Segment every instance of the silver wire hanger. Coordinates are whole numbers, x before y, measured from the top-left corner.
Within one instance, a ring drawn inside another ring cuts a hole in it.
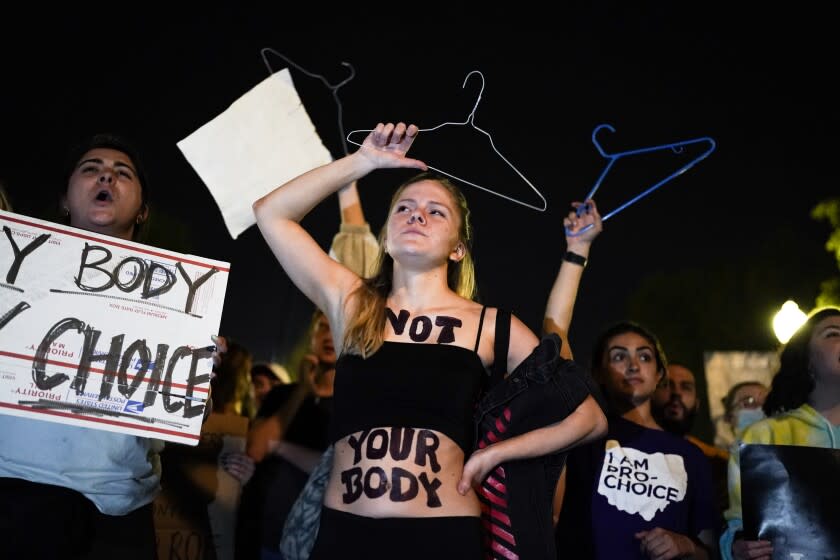
[[[275,73],[267,58],[266,53],[269,52],[277,56],[285,61],[290,66],[310,77],[318,79],[329,89],[337,105],[337,116],[339,131],[343,149],[345,156],[349,153],[347,144],[345,138],[346,137],[343,124],[343,109],[342,104],[338,96],[338,90],[355,77],[355,68],[349,63],[343,61],[341,64],[349,69],[350,75],[340,82],[336,84],[332,84],[322,75],[306,70],[283,54],[273,49],[266,47],[261,50],[261,55],[270,75]]]
[[[445,122],[434,127],[418,130],[423,133],[436,130],[448,125],[459,126],[470,125],[476,130],[487,136],[492,148],[503,161],[516,172],[519,177],[533,190],[542,201],[542,208],[497,192],[427,164],[427,168],[464,183],[513,202],[538,211],[543,212],[547,209],[547,203],[545,198],[533,184],[504,156],[497,149],[490,134],[474,124],[475,113],[485,87],[484,75],[476,69],[467,74],[463,83],[462,89],[466,87],[467,82],[472,75],[477,74],[481,80],[481,87],[478,97],[472,110],[464,122]],[[345,139],[356,146],[362,146],[350,138],[353,134],[362,132],[369,133],[373,130],[358,129],[350,132]]]
[[[678,154],[683,152],[685,147],[702,142],[709,143],[709,148],[691,161],[652,186],[622,204],[602,217],[603,222],[645,197],[666,183],[680,175],[713,152],[716,147],[715,141],[709,137],[705,137],[644,148],[610,154],[606,153],[599,143],[596,137],[599,131],[606,128],[611,132],[615,132],[615,128],[608,124],[601,124],[592,131],[592,141],[601,155],[609,160],[595,184],[584,200],[587,201],[591,199],[600,186],[608,172],[618,159],[627,156],[669,149]],[[586,226],[577,232],[572,232],[567,226],[565,234],[571,237],[577,236],[592,228],[591,224]],[[578,207],[577,212],[578,216],[586,210],[587,204]]]

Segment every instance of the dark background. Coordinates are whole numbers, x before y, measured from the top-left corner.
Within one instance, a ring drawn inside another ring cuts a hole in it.
[[[4,18],[0,43],[0,118],[3,140],[0,173],[18,213],[49,219],[56,217],[57,194],[64,186],[61,165],[69,144],[90,133],[107,130],[126,134],[138,144],[149,168],[154,220],[148,243],[232,263],[220,332],[249,346],[257,359],[283,359],[299,337],[312,309],[275,262],[255,227],[231,240],[214,200],[176,145],[269,75],[260,50],[271,47],[335,84],[347,76],[342,60],[354,65],[357,77],[339,91],[346,130],[369,129],[380,121],[412,121],[423,128],[466,119],[476,101],[478,80],[461,85],[469,71],[480,70],[487,81],[474,123],[491,134],[498,149],[546,196],[548,208],[543,214],[465,185],[476,228],[475,252],[481,299],[490,305],[510,308],[534,330],[540,330],[543,308],[564,248],[561,221],[571,201],[583,199],[607,163],[590,141],[594,127],[609,122],[617,131],[598,136],[606,151],[619,152],[709,136],[717,142],[717,150],[689,171],[608,221],[592,252],[578,300],[571,338],[576,355],[586,363],[593,336],[610,321],[635,318],[659,333],[670,358],[688,364],[701,376],[704,350],[773,350],[776,346],[769,320],[785,299],[795,298],[805,310],[812,308],[822,281],[838,274],[837,265],[824,246],[831,228],[809,217],[815,204],[838,193],[835,131],[838,124],[835,39],[828,14],[806,6],[795,12],[741,7],[739,12],[698,3],[641,3],[630,8],[551,6],[551,14],[529,6],[471,7],[454,2],[446,5],[356,3],[336,9],[324,4],[253,9],[125,11],[88,5],[62,16],[39,13]],[[441,133],[420,134],[413,155],[436,167],[537,205],[541,202],[474,130],[449,127]],[[595,197],[604,214],[697,156],[697,150],[681,155],[664,152],[620,160]],[[323,83],[292,70],[296,87],[327,148],[341,156],[335,103]],[[390,192],[402,171],[381,171],[360,182],[365,214],[376,231],[383,224]],[[325,249],[338,227],[338,204],[333,197],[303,221]],[[281,59],[267,55],[274,71],[286,67]]]

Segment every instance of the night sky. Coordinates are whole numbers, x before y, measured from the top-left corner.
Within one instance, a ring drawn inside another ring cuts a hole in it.
[[[434,11],[424,3],[389,8],[390,21],[371,21],[376,4],[358,2],[321,22],[316,12],[299,20],[280,10],[118,14],[93,8],[69,17],[15,21],[4,16],[0,58],[0,117],[3,139],[0,173],[17,212],[47,219],[55,216],[63,157],[70,143],[90,133],[109,130],[131,137],[146,157],[158,245],[232,263],[221,332],[249,346],[257,359],[281,358],[302,330],[312,308],[279,268],[255,227],[233,241],[212,197],[176,145],[269,75],[260,50],[271,47],[334,83],[347,76],[342,60],[353,64],[357,76],[340,91],[346,130],[371,128],[379,121],[408,121],[423,127],[465,119],[476,101],[477,81],[460,87],[469,71],[480,70],[487,81],[474,123],[492,134],[496,146],[547,198],[548,210],[541,213],[464,185],[476,227],[475,253],[481,298],[488,305],[508,307],[536,331],[563,249],[561,221],[570,204],[587,194],[607,162],[590,142],[593,128],[605,122],[617,130],[598,137],[606,150],[618,152],[711,136],[718,149],[689,171],[608,221],[592,252],[575,313],[571,343],[584,356],[598,329],[640,307],[639,293],[653,294],[649,304],[660,306],[651,278],[695,278],[667,312],[693,322],[693,300],[732,330],[757,335],[722,339],[701,326],[682,338],[680,350],[769,349],[773,343],[767,323],[758,321],[791,296],[812,307],[821,281],[838,273],[833,257],[823,249],[830,227],[809,217],[815,203],[837,193],[836,132],[838,123],[835,37],[819,28],[828,16],[817,13],[733,13],[698,4],[695,12],[662,2],[634,11],[602,8],[563,9],[555,17],[536,11],[515,15],[500,9]],[[480,133],[464,128],[419,136],[413,155],[435,166],[536,205],[541,202],[496,155]],[[662,153],[616,165],[596,197],[603,214],[681,166],[694,155]],[[327,148],[341,156],[335,104],[323,83],[291,70],[297,89]],[[376,231],[383,224],[391,189],[404,175],[389,169],[361,181],[360,190],[366,216]],[[330,198],[303,221],[325,249],[338,226],[338,201]],[[741,279],[745,264],[755,257],[775,259],[778,272]],[[704,278],[731,273],[731,282],[714,282],[714,293],[703,292]],[[744,292],[760,292],[744,312]],[[275,71],[286,67],[281,59],[268,55]]]

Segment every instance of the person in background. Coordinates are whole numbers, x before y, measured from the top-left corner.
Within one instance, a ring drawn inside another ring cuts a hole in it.
[[[251,381],[255,412],[259,410],[265,397],[276,385],[287,384],[291,383],[291,378],[285,368],[279,364],[266,362],[255,363],[251,370]]]
[[[160,454],[162,469],[161,485],[162,493],[155,503],[157,508],[176,511],[183,528],[197,539],[204,537],[204,558],[229,558],[233,556],[236,511],[233,498],[226,497],[233,489],[218,475],[220,467],[234,476],[240,484],[251,476],[254,464],[237,460],[241,453],[231,450],[244,447],[247,427],[250,420],[252,404],[250,386],[251,353],[246,347],[229,337],[218,336],[213,339],[217,347],[210,387],[211,404],[197,446],[170,442]],[[162,551],[169,547],[178,547],[179,535],[171,535],[169,522],[165,520],[157,535],[164,540]]]
[[[656,420],[666,431],[686,439],[698,447],[708,459],[717,496],[717,510],[719,514],[719,525],[722,531],[724,525],[723,514],[729,504],[727,488],[727,469],[729,452],[716,446],[708,444],[691,434],[696,416],[700,409],[701,404],[697,394],[697,383],[693,372],[683,364],[672,362],[668,364],[666,381],[660,384],[655,393],[652,402],[652,409]]]
[[[724,408],[724,419],[730,427],[735,437],[735,444],[737,448],[738,441],[746,428],[756,422],[767,417],[762,408],[766,400],[768,389],[764,384],[758,381],[745,381],[733,385],[722,400]]]
[[[0,414],[0,512],[0,557],[38,559],[108,559],[113,558],[147,560],[156,556],[152,501],[159,490],[161,441],[142,437]],[[149,190],[144,167],[136,150],[123,138],[110,134],[96,134],[72,149],[65,169],[67,182],[61,196],[62,213],[71,226],[126,240],[135,240],[149,215]]]
[[[826,306],[811,310],[806,321],[783,347],[780,357],[780,366],[762,408],[767,418],[747,426],[741,436],[741,442],[745,444],[793,445],[840,449],[840,365],[840,307]],[[726,532],[720,538],[721,553],[726,560],[771,560],[773,553],[773,543],[766,540],[752,540],[744,538],[741,505],[741,483],[740,454],[738,448],[734,448],[729,461],[729,484],[730,506],[725,515],[728,525]]]
[[[608,432],[605,436],[571,451],[556,493],[557,524],[556,531],[558,558],[633,559],[716,558],[711,476],[706,459],[697,447],[662,429],[653,416],[651,402],[655,391],[667,373],[667,361],[657,337],[645,327],[630,321],[622,321],[603,330],[593,345],[591,363],[592,373],[601,386],[607,401]],[[548,329],[567,334],[582,271],[592,243],[603,227],[594,200],[572,204],[573,209],[564,220],[567,250],[547,304],[544,323]]]
[[[332,456],[332,447],[327,440],[327,429],[331,413],[336,352],[328,320],[322,312],[316,310],[309,325],[305,352],[300,360],[297,383],[276,387],[267,395],[250,432],[247,458],[256,463],[256,477],[247,485],[239,522],[238,548],[241,558],[290,559],[306,549],[305,558],[314,542],[325,482],[329,475],[329,462]],[[356,183],[352,182],[338,191],[340,214],[340,229],[333,239],[329,253],[331,257],[362,277],[370,275],[376,263],[379,246],[365,219]],[[284,535],[285,523],[296,506],[296,518],[307,520],[292,524]],[[287,551],[283,556],[279,551],[281,538],[286,538]],[[305,500],[298,501],[305,487],[310,488]]]
[[[250,372],[252,368],[252,356],[250,351],[240,343],[229,338],[225,338],[224,345],[224,350],[219,363],[215,368],[211,383],[212,412],[223,414],[236,414],[249,418],[253,418],[256,412],[251,392],[251,383]]]

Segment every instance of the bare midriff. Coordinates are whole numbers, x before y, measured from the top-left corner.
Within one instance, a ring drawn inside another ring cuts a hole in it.
[[[380,427],[352,434],[336,442],[333,465],[325,496],[325,505],[329,508],[369,517],[411,517],[480,516],[479,500],[471,489],[463,496],[456,490],[464,465],[464,452],[455,442],[440,432],[422,428]]]

